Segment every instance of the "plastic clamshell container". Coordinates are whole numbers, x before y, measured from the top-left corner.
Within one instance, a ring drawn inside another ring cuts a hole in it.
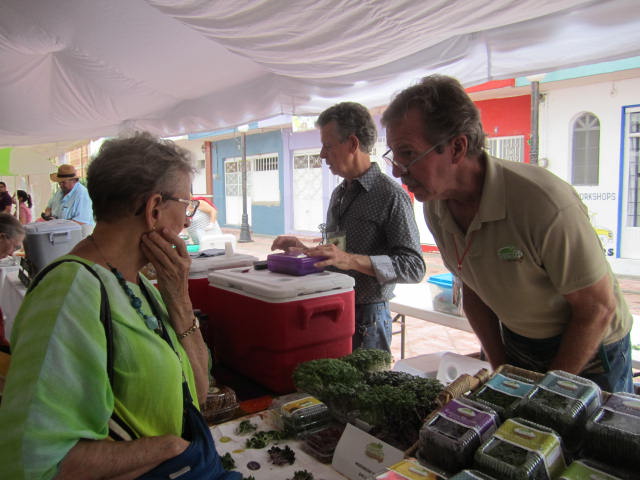
[[[331,463],[333,456],[335,450],[344,430],[345,426],[336,424],[329,424],[324,428],[315,432],[307,433],[301,436],[302,442],[301,449],[322,463]]]
[[[499,416],[495,411],[484,405],[465,398],[453,399],[442,407],[435,416],[426,422],[422,427],[419,434],[419,449],[420,459],[450,472],[455,472],[471,466],[473,462],[473,456],[477,448],[495,432],[499,422]]]
[[[312,257],[301,254],[278,253],[276,254],[271,254],[267,256],[267,266],[268,270],[278,273],[282,273],[291,275],[302,276],[323,271],[324,269],[315,267],[314,264],[323,260],[327,257]]]
[[[203,416],[209,424],[213,424],[222,423],[234,417],[236,411],[239,406],[235,392],[230,388],[226,386],[210,388],[205,405],[201,408]]]
[[[326,427],[331,422],[331,415],[328,406],[316,398],[305,393],[296,393],[280,397],[273,402],[271,407],[276,413],[280,419],[279,423],[285,431],[292,432],[297,436],[320,430]]]
[[[249,268],[234,268],[210,273],[206,299],[212,307],[212,312],[209,316],[209,331],[205,339],[207,343],[215,348],[219,360],[234,370],[279,394],[295,392],[292,373],[299,363],[320,358],[339,358],[352,352],[352,338],[355,328],[354,277],[340,273],[327,271],[300,277]]]
[[[454,276],[450,273],[445,273],[431,276],[426,280],[429,283],[432,297],[432,302],[434,310],[448,314],[462,316],[462,302],[460,301],[458,305],[454,304],[453,299],[453,292]]]
[[[530,393],[534,386],[534,382],[528,379],[507,373],[495,373],[485,384],[473,394],[470,398],[495,410],[500,416],[502,420],[513,416],[521,399]]]
[[[602,404],[602,392],[598,385],[590,380],[563,371],[555,370],[547,373],[544,377],[519,404],[516,415],[529,419],[534,422],[550,427],[560,434],[570,450],[576,450],[580,445],[582,438],[582,430],[588,417]]]
[[[468,469],[460,472],[450,477],[449,476],[449,480],[496,480],[495,477],[490,476],[480,471],[472,469]]]
[[[626,465],[637,469],[640,461],[640,395],[618,392],[611,395],[602,407],[598,409],[587,421],[585,427],[585,449],[589,455],[609,463]]]
[[[68,253],[82,238],[82,227],[74,221],[62,219],[55,219],[47,222],[35,222],[24,225],[25,233],[25,237],[23,243],[26,257],[34,267],[36,273],[57,258]]]
[[[505,421],[498,429],[491,438],[481,445],[475,453],[474,460],[477,468],[497,478],[507,480],[523,480],[527,479],[542,480],[551,480],[556,478],[565,470],[566,465],[560,436],[550,428],[519,418],[512,418]]]
[[[415,459],[406,459],[390,466],[387,472],[380,474],[375,477],[375,480],[446,480],[447,477],[441,472],[421,464]]]
[[[611,467],[607,465],[602,464],[586,459],[580,459],[572,462],[561,475],[558,480],[623,480],[624,477],[615,476],[610,473]]]

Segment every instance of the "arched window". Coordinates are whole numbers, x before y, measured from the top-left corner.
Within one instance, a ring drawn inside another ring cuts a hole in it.
[[[591,113],[584,113],[577,118],[573,125],[572,160],[572,185],[599,185],[599,162],[600,140],[600,124],[598,118]]]

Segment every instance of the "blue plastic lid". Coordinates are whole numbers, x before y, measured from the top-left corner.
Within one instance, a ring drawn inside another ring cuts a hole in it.
[[[429,277],[427,281],[434,284],[445,287],[452,288],[453,286],[453,273],[444,273],[442,274],[434,275]]]

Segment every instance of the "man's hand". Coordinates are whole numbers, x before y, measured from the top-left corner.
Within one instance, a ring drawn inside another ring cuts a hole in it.
[[[285,252],[296,251],[301,252],[307,248],[297,237],[288,235],[279,235],[273,242],[271,246],[271,250],[284,250]]]
[[[348,253],[340,249],[335,244],[328,244],[306,249],[302,252],[311,257],[325,257],[325,260],[313,264],[318,268],[323,268],[327,266],[333,266],[341,270],[353,270],[371,276],[376,276],[370,257],[366,255],[354,254]]]

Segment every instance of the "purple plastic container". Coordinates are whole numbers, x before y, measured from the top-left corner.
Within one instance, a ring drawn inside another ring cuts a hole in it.
[[[267,267],[271,272],[284,273],[292,275],[301,276],[313,273],[317,273],[324,270],[314,267],[314,264],[325,259],[327,257],[317,257],[299,256],[300,254],[277,253],[279,254],[271,254],[267,256]]]

